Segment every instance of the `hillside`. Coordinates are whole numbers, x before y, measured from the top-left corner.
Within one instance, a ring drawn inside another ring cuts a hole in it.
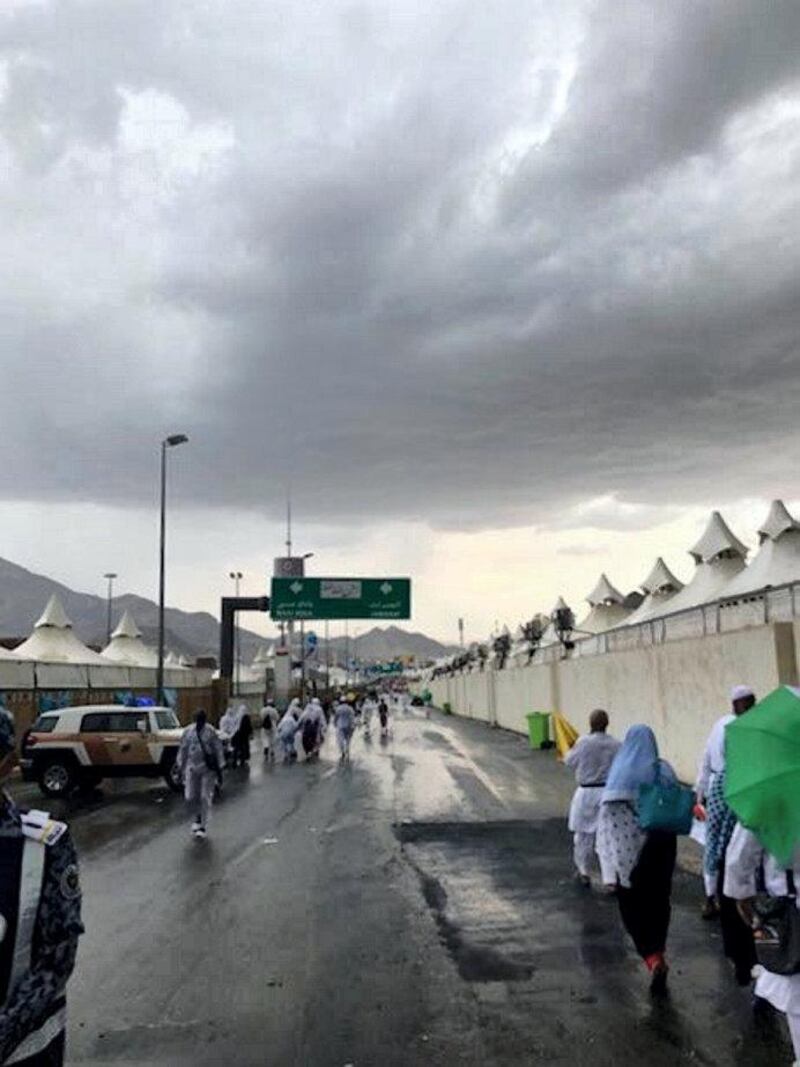
[[[10,561],[0,558],[0,639],[27,638],[51,595],[56,594],[60,597],[78,635],[87,643],[97,647],[105,644],[107,604],[103,597],[74,591],[65,585],[45,576],[34,573]],[[407,632],[396,626],[374,628],[350,641],[350,656],[370,660],[389,660],[401,655],[414,655],[421,659],[437,658],[449,650],[445,646],[423,634]],[[173,608],[166,608],[166,648],[191,657],[219,654],[219,622],[212,614],[201,612],[192,613]],[[113,597],[113,619],[115,624],[125,609],[131,610],[148,644],[155,646],[157,641],[158,609],[155,602],[132,593]],[[250,662],[257,650],[270,640],[240,627],[242,661]],[[345,638],[339,637],[330,640],[332,661],[345,660]],[[322,627],[320,623],[317,628],[321,636]]]
[[[55,593],[60,597],[77,633],[86,644],[105,645],[107,604],[103,597],[77,592],[62,584],[0,558],[0,638],[27,637],[51,595]],[[188,656],[219,655],[219,623],[210,613],[190,613],[168,607],[165,613],[166,648]],[[148,644],[155,646],[158,632],[158,608],[155,602],[131,593],[113,597],[113,618],[115,623],[126,608],[131,610]],[[243,657],[248,660],[264,642],[264,638],[241,629]]]

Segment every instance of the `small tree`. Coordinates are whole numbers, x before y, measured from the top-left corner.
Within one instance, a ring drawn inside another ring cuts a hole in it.
[[[573,611],[568,607],[558,609],[553,613],[552,620],[560,642],[566,652],[574,649],[574,642],[571,638],[575,627],[575,617]]]
[[[528,653],[527,664],[531,662],[540,644],[543,637],[549,621],[546,616],[541,615],[537,615],[527,622],[522,624],[522,631],[523,637],[528,646]]]
[[[504,669],[512,644],[511,635],[506,631],[495,638],[493,643],[493,647],[497,660],[499,670]]]

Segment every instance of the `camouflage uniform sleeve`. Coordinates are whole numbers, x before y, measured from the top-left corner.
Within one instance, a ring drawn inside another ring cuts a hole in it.
[[[55,1000],[64,994],[67,982],[74,968],[79,938],[84,929],[81,920],[81,893],[76,852],[68,830],[55,845],[48,846],[43,886],[33,943],[32,968],[14,986],[0,1015],[0,1063],[4,1062],[17,1046],[46,1019]]]

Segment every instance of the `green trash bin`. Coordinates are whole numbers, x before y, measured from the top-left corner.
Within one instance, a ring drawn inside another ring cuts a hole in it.
[[[532,712],[526,716],[528,727],[529,742],[532,749],[541,749],[547,746],[549,742],[549,721],[550,717],[549,713],[539,712]]]

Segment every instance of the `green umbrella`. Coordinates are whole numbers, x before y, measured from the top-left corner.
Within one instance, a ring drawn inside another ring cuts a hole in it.
[[[771,693],[749,710],[727,726],[725,739],[726,757],[725,797],[730,807],[744,826],[754,832],[765,849],[785,865],[790,865],[796,848],[800,841],[800,689],[782,686]]]

